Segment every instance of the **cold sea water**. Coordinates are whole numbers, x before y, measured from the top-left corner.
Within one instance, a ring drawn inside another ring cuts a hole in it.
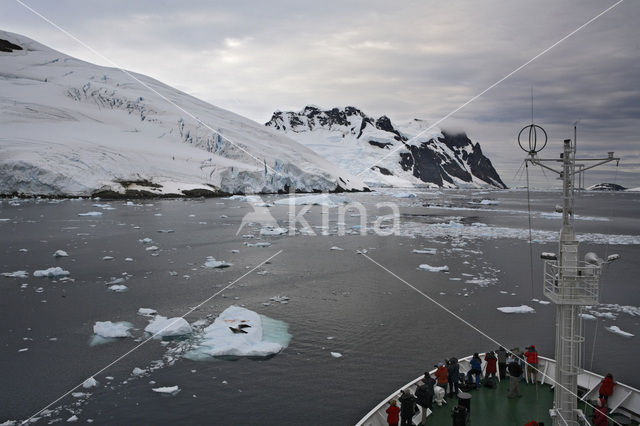
[[[341,217],[337,208],[295,206],[294,212],[312,227],[300,233],[301,221],[296,219],[297,235],[260,236],[261,224],[242,219],[247,213],[267,211],[288,230],[291,207],[277,204],[269,208],[241,199],[93,200],[33,200],[5,199],[0,202],[0,273],[27,272],[21,277],[0,277],[0,421],[25,420],[104,367],[111,365],[95,377],[99,385],[56,401],[36,424],[64,421],[74,415],[83,423],[92,420],[94,424],[352,425],[383,398],[442,359],[495,349],[497,345],[441,308],[447,308],[508,348],[536,345],[541,355],[553,357],[555,307],[543,303],[540,252],[557,252],[556,235],[562,221],[553,209],[561,201],[557,192],[531,192],[531,217],[527,212],[527,191],[383,191],[342,196],[365,206],[366,210],[351,209]],[[575,227],[584,253],[591,250],[602,256],[619,253],[622,259],[607,266],[601,281],[601,305],[584,311],[597,318],[584,321],[583,367],[602,373],[611,372],[617,380],[640,388],[640,373],[636,367],[640,335],[640,193],[587,193],[577,195]],[[116,363],[109,364],[141,343],[148,319],[137,314],[139,308],[153,308],[166,317],[179,317],[281,250],[278,255],[185,317],[189,322],[209,323],[228,306],[239,305],[287,325],[291,338],[286,349],[271,357],[195,360],[184,358],[178,348],[197,343],[193,336],[171,341],[151,340]],[[91,346],[95,321],[128,321],[134,325],[131,337]],[[394,230],[390,220],[377,229],[395,234],[383,236],[374,227],[377,217],[392,213],[381,202],[396,204],[401,214]],[[67,277],[35,278],[32,272],[58,266],[70,273]],[[504,314],[496,308],[526,305],[536,310],[533,314]],[[209,256],[233,264],[221,270],[202,267]],[[178,385],[181,391],[172,397],[153,392],[153,388]],[[109,292],[107,284],[121,277],[127,292]],[[429,300],[381,268],[390,270],[434,300]],[[624,337],[606,329],[613,325],[636,336]],[[262,196],[262,202],[272,203],[286,196]],[[131,374],[135,367],[151,371],[139,377]],[[68,257],[52,257],[56,249],[68,252]],[[434,273],[418,265],[449,269]],[[268,247],[249,246],[258,242],[270,242]],[[530,216],[533,244],[528,244]]]

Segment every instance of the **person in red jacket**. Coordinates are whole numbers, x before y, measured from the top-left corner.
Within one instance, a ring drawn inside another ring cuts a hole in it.
[[[593,422],[593,426],[608,426],[608,419],[606,414],[607,410],[606,406],[606,402],[603,398],[599,398],[599,402],[594,405]]]
[[[527,365],[526,370],[527,378],[535,385],[537,377],[538,361],[538,354],[536,350],[534,345],[531,345],[527,350],[524,355],[526,359]]]
[[[616,384],[613,379],[612,374],[608,373],[605,378],[601,382],[599,390],[599,398],[603,398],[606,402],[608,399],[608,397],[612,395],[614,388]]]
[[[389,426],[398,426],[400,409],[401,408],[397,407],[397,403],[395,399],[390,400],[390,405],[386,410],[387,415],[388,413],[387,420]]]
[[[439,361],[438,366],[438,367],[435,373],[434,374],[436,378],[437,382],[437,385],[443,388],[446,392],[448,385],[448,371],[444,363]]]
[[[494,352],[490,350],[485,356],[486,365],[485,376],[486,378],[490,377],[494,377],[495,378],[497,371],[497,358]]]

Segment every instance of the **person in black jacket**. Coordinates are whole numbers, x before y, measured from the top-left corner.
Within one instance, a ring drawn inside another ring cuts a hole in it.
[[[507,397],[509,398],[520,397],[522,396],[519,390],[518,383],[523,370],[519,363],[515,357],[511,356],[507,362],[507,369],[510,377],[509,390]]]
[[[460,377],[458,360],[452,357],[448,362],[447,367],[448,372],[449,388],[449,392],[450,396],[458,395],[459,391],[459,383]]]
[[[434,394],[434,390],[433,386],[429,386],[422,381],[420,381],[415,392],[415,396],[417,400],[417,404],[421,406],[422,410],[421,425],[426,425],[427,413],[427,409],[432,410],[432,406]]]
[[[500,346],[495,352],[498,358],[499,376],[501,380],[506,378],[507,356],[507,352],[504,347]]]
[[[398,400],[401,404],[401,413],[400,411],[401,419],[401,426],[413,426],[412,420],[415,410],[415,405],[416,399],[409,390],[403,390]]]

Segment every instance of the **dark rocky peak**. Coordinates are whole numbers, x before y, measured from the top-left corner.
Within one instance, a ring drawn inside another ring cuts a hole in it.
[[[6,40],[2,39],[0,39],[0,52],[7,52],[9,53],[14,51],[15,50],[23,50],[23,48]]]
[[[344,110],[345,113],[348,117],[356,115],[361,117],[365,117],[365,114],[360,110],[356,107],[350,106],[346,106]]]
[[[406,139],[402,137],[398,131],[393,126],[390,119],[384,115],[377,119],[375,125],[377,129],[385,131],[392,133],[396,135],[394,138],[399,141],[406,140]]]

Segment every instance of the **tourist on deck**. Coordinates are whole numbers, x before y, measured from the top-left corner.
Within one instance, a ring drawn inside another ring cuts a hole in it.
[[[434,390],[433,386],[429,386],[422,381],[417,383],[417,388],[415,392],[415,396],[417,400],[417,404],[421,407],[422,412],[421,421],[421,425],[426,425],[427,413],[427,409],[432,410],[432,407],[434,395]]]
[[[449,386],[450,396],[457,395],[459,392],[459,383],[460,377],[458,360],[453,357],[449,359],[447,367],[448,375]]]
[[[605,398],[599,398],[599,400],[594,403],[593,426],[607,426],[608,424],[606,402]]]
[[[507,352],[504,347],[500,346],[495,352],[497,356],[498,361],[499,375],[500,379],[504,379],[506,377],[507,357]]]
[[[512,355],[513,355],[523,371],[524,371],[525,366],[525,362],[524,355],[521,350],[517,347],[511,350]],[[525,375],[522,375],[520,380],[524,380]]]
[[[441,387],[446,391],[448,387],[448,371],[444,363],[445,362],[439,362],[435,374],[437,385]]]
[[[471,382],[474,375],[475,375],[475,380],[476,386],[480,386],[480,380],[482,373],[481,364],[482,366],[482,361],[480,358],[478,353],[475,353],[470,361],[471,368],[467,374],[468,381]]]
[[[534,345],[530,345],[524,355],[526,359],[527,366],[526,368],[527,380],[530,380],[531,383],[536,384],[538,365],[538,354]]]
[[[507,362],[507,370],[510,376],[509,381],[509,391],[507,395],[508,398],[520,397],[522,396],[519,390],[518,384],[520,376],[522,375],[522,368],[517,360],[514,356],[510,356]]]
[[[400,404],[401,402],[400,418],[401,416],[401,426],[413,426],[412,419],[415,412],[415,403],[416,399],[409,390],[402,390],[399,399]]]
[[[608,397],[612,395],[614,388],[616,384],[614,381],[611,373],[608,373],[605,378],[601,382],[599,390],[599,397],[607,401]]]
[[[386,409],[386,413],[388,414],[387,418],[387,422],[389,426],[398,426],[400,409],[401,408],[397,407],[397,403],[395,399],[390,400],[390,406]]]
[[[491,377],[495,378],[497,371],[497,358],[494,352],[490,350],[485,356],[486,367],[485,374],[485,378]]]

